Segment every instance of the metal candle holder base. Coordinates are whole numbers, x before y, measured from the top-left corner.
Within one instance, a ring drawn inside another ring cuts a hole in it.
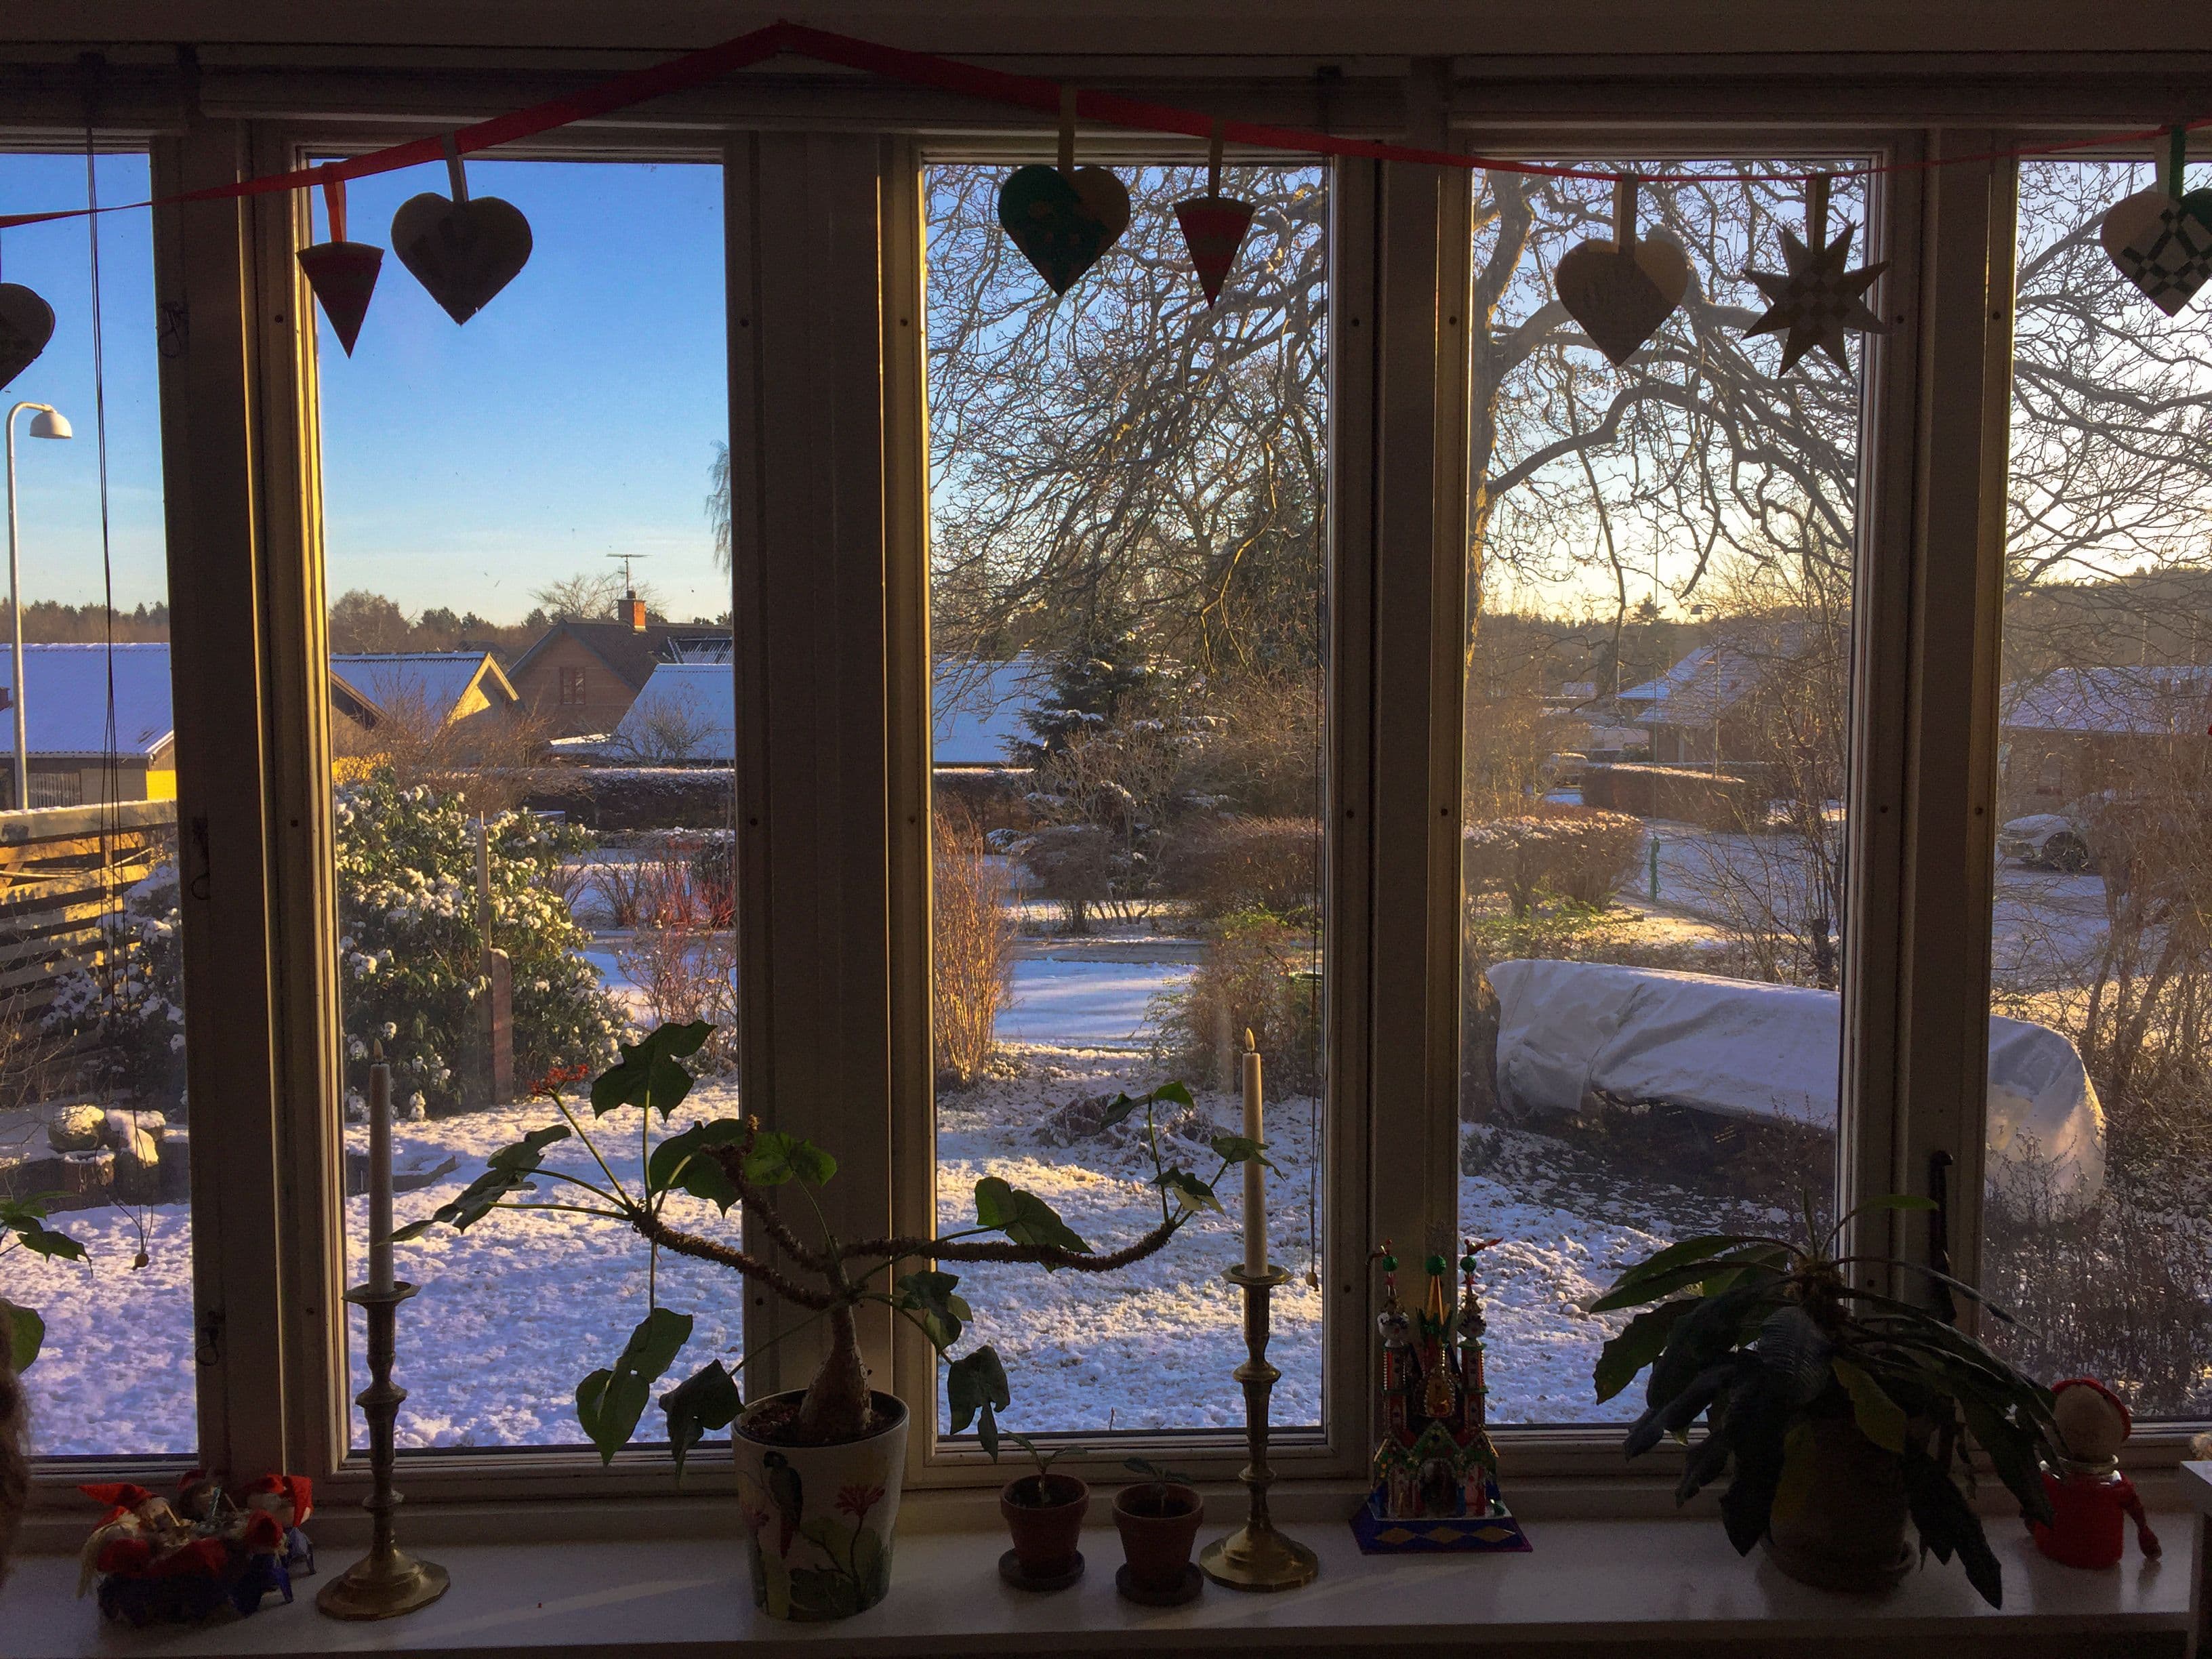
[[[400,1616],[436,1601],[449,1587],[447,1571],[398,1549],[394,1540],[394,1513],[404,1499],[393,1488],[396,1415],[408,1393],[392,1382],[398,1304],[416,1294],[415,1285],[398,1281],[388,1291],[362,1285],[346,1292],[345,1299],[365,1309],[370,1385],[355,1398],[369,1425],[372,1492],[362,1503],[373,1518],[370,1553],[319,1591],[316,1603],[324,1614],[347,1620],[375,1620]]]
[[[1234,1589],[1266,1592],[1294,1589],[1312,1582],[1320,1565],[1314,1551],[1277,1530],[1270,1519],[1267,1494],[1275,1475],[1267,1461],[1271,1390],[1282,1374],[1264,1358],[1269,1337],[1269,1309],[1272,1290],[1290,1281],[1291,1273],[1272,1263],[1263,1274],[1249,1274],[1241,1264],[1227,1268],[1224,1278],[1244,1291],[1247,1359],[1234,1373],[1244,1391],[1249,1462],[1240,1475],[1249,1493],[1249,1517],[1243,1527],[1205,1547],[1197,1563],[1212,1582]]]

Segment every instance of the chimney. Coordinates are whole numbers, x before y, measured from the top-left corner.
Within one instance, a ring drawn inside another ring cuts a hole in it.
[[[641,633],[647,629],[647,609],[644,602],[636,596],[634,591],[626,592],[624,601],[624,613],[633,631]]]

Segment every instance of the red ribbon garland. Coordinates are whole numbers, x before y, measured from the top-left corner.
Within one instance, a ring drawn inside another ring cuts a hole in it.
[[[460,155],[481,152],[710,82],[787,52],[933,90],[1058,115],[1061,84],[904,50],[786,21],[649,67],[616,76],[590,88],[459,128],[450,137]],[[1620,176],[1612,172],[1452,152],[1212,117],[1195,111],[1093,90],[1077,90],[1073,99],[1078,117],[1102,125],[1150,133],[1174,133],[1256,149],[1612,183]],[[439,161],[447,154],[446,134],[406,142],[342,161],[96,210],[112,212],[192,202],[240,198],[360,178]],[[2133,131],[1919,161],[1830,170],[1831,178],[1847,179],[2142,143],[2176,131],[2212,127],[2211,117]],[[84,216],[95,209],[78,208],[0,216],[0,229]],[[1749,181],[1805,184],[1811,173],[1760,170],[1730,175]],[[1708,173],[1644,172],[1637,175],[1643,182],[1698,182],[1713,177]]]

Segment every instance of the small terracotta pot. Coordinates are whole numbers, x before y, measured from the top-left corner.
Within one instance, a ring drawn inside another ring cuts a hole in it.
[[[1010,1528],[1014,1551],[1025,1576],[1040,1579],[1061,1577],[1074,1567],[1081,1528],[1088,1509],[1090,1492],[1086,1483],[1070,1474],[1026,1475],[1008,1483],[1000,1494],[1000,1509]]]
[[[1186,1485],[1149,1482],[1123,1488],[1115,1497],[1113,1513],[1132,1578],[1139,1589],[1165,1592],[1176,1589],[1183,1583],[1203,1514],[1203,1502],[1196,1490]]]

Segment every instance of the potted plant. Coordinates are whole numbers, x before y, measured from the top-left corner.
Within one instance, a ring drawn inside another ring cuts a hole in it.
[[[1010,1432],[1002,1437],[1013,1442],[1030,1458],[1035,1472],[1011,1480],[1000,1491],[1000,1509],[1012,1535],[1011,1563],[1002,1559],[1001,1575],[1024,1588],[1047,1589],[1064,1589],[1079,1577],[1085,1566],[1079,1547],[1080,1531],[1090,1504],[1089,1485],[1073,1474],[1052,1473],[1052,1465],[1064,1455],[1084,1455],[1085,1448],[1065,1444],[1047,1449],[1030,1436]],[[984,1449],[996,1462],[1001,1436],[985,1435]]]
[[[881,1304],[919,1330],[941,1358],[950,1354],[972,1314],[944,1262],[1023,1263],[1053,1271],[1109,1273],[1157,1253],[1200,1208],[1220,1208],[1213,1187],[1231,1166],[1261,1154],[1257,1142],[1224,1134],[1212,1142],[1221,1164],[1209,1181],[1163,1162],[1153,1117],[1158,1103],[1193,1103],[1179,1082],[1112,1103],[1104,1121],[1117,1124],[1142,1109],[1162,1210],[1158,1224],[1118,1250],[1096,1252],[1041,1198],[990,1175],[975,1183],[975,1226],[954,1235],[841,1239],[830,1228],[818,1194],[836,1174],[836,1158],[808,1140],[739,1118],[717,1118],[654,1139],[693,1085],[683,1060],[702,1047],[714,1028],[702,1021],[661,1024],[591,1084],[592,1118],[636,1109],[636,1172],[625,1182],[562,1091],[581,1071],[554,1073],[537,1088],[561,1118],[491,1155],[487,1170],[449,1204],[394,1235],[404,1241],[441,1224],[465,1230],[495,1210],[552,1210],[605,1217],[634,1229],[649,1248],[720,1264],[827,1325],[825,1355],[806,1388],[743,1402],[736,1377],[715,1359],[660,1397],[677,1468],[706,1431],[732,1426],[757,1605],[773,1617],[842,1618],[874,1605],[886,1593],[903,1468],[908,1410],[895,1396],[871,1389],[854,1314],[861,1305]],[[646,1314],[612,1364],[586,1376],[576,1391],[578,1420],[606,1461],[630,1438],[658,1380],[668,1372],[692,1333],[692,1316],[661,1305],[648,1273]],[[979,1419],[990,1436],[1011,1395],[1000,1356],[985,1346],[948,1363],[945,1386],[955,1432]],[[678,1192],[712,1202],[726,1214],[733,1204],[775,1248],[775,1259],[675,1226],[665,1211]],[[547,1148],[574,1137],[589,1152],[597,1173],[589,1176],[542,1167]],[[777,1194],[796,1191],[811,1221],[806,1237],[781,1212]],[[538,1180],[572,1188],[555,1203],[517,1194]]]
[[[1132,1589],[1157,1596],[1179,1593],[1188,1580],[1194,1540],[1203,1518],[1203,1500],[1186,1475],[1138,1456],[1126,1460],[1126,1466],[1146,1479],[1117,1492],[1113,1514],[1123,1546]]]
[[[2055,1455],[2051,1395],[1927,1308],[1850,1284],[1847,1269],[1868,1262],[1923,1274],[1947,1291],[1981,1300],[1969,1286],[1917,1264],[1832,1255],[1844,1223],[1823,1235],[1808,1207],[1806,1243],[1737,1233],[1686,1238],[1629,1269],[1589,1307],[1591,1312],[1644,1308],[1602,1350],[1594,1376],[1600,1401],[1616,1396],[1648,1365],[1647,1408],[1626,1437],[1631,1458],[1705,1420],[1705,1437],[1689,1445],[1678,1503],[1732,1470],[1720,1507],[1729,1537],[1741,1554],[1761,1544],[1790,1576],[1831,1589],[1873,1589],[1895,1582],[1915,1559],[1905,1533],[1908,1517],[1919,1534],[1919,1553],[1960,1559],[1971,1583],[1993,1606],[2002,1605],[2002,1571],[1960,1481],[1972,1482],[1969,1442],[1979,1446],[2029,1519],[2049,1519],[2039,1467]],[[1932,1209],[1928,1200],[1891,1195],[1855,1211]],[[2012,1322],[1999,1308],[1980,1302],[1992,1318]]]

